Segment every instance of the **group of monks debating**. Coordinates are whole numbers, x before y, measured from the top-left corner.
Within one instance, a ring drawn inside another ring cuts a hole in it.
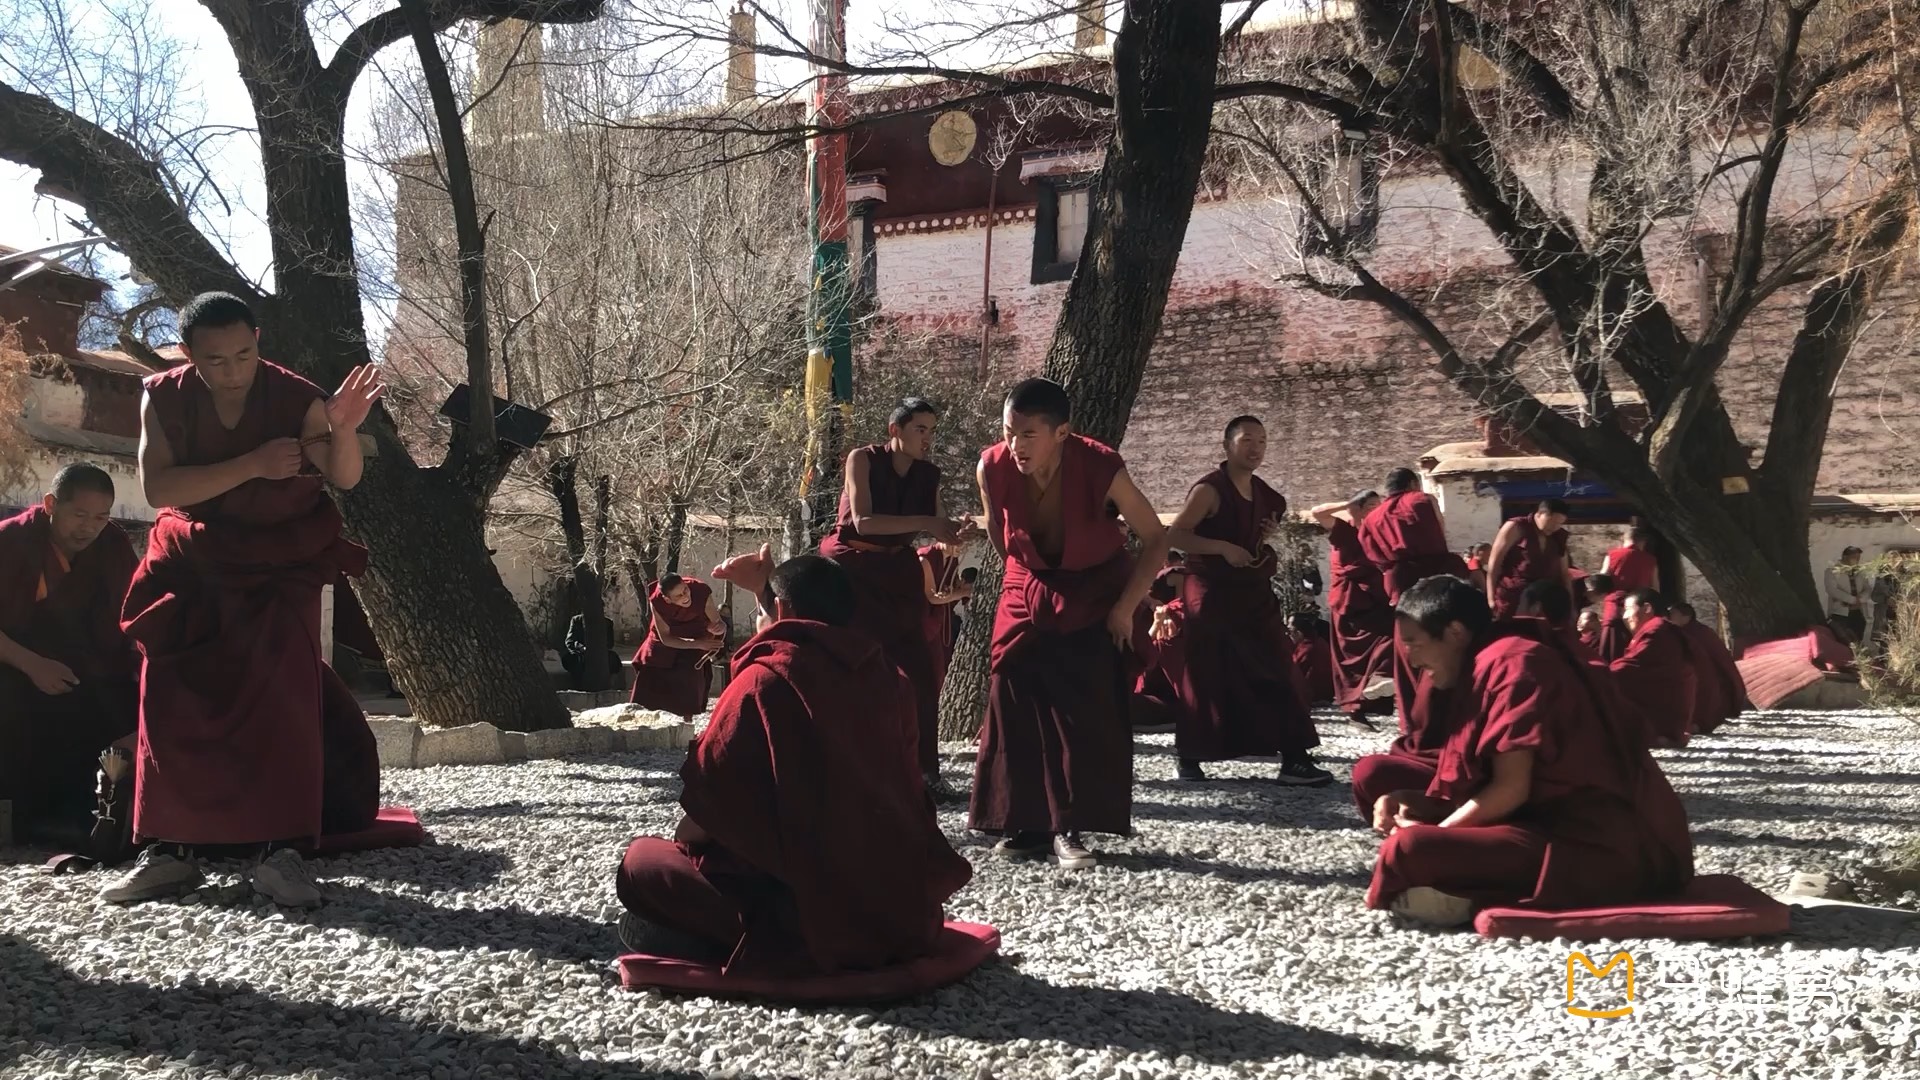
[[[101,893],[115,903],[183,893],[201,882],[198,855],[242,852],[259,893],[289,905],[321,897],[295,849],[327,833],[365,828],[377,809],[378,763],[364,717],[317,647],[320,586],[365,567],[367,552],[346,540],[328,488],[351,489],[362,471],[357,429],[383,388],[372,369],[357,369],[333,395],[258,356],[253,315],[234,297],[209,293],[180,313],[187,364],[146,380],[140,482],[159,515],[139,563],[111,517],[112,478],[88,465],[63,470],[45,504],[1,525],[0,690],[24,705],[0,730],[46,769],[3,778],[26,817],[71,818],[84,809],[92,754],[132,753],[139,861]],[[1312,509],[1331,546],[1329,661],[1317,677],[1350,716],[1398,709],[1400,735],[1389,752],[1360,759],[1351,778],[1360,816],[1385,837],[1367,903],[1450,923],[1488,902],[1567,906],[1653,897],[1681,889],[1692,871],[1685,814],[1648,748],[1681,743],[1740,709],[1695,623],[1664,605],[1630,551],[1608,565],[1621,588],[1617,656],[1602,658],[1576,631],[1562,505],[1551,500],[1501,530],[1478,577],[1448,547],[1438,508],[1403,468],[1375,492]],[[924,954],[971,869],[939,830],[936,707],[956,588],[953,551],[982,530],[944,508],[931,454],[936,408],[912,398],[893,414],[886,441],[849,454],[838,521],[818,551],[776,564],[766,549],[729,559],[713,574],[758,600],[757,632],[731,653],[731,677],[682,768],[684,817],[673,837],[633,840],[617,871],[628,947],[777,975],[879,967]],[[1259,477],[1267,434],[1253,416],[1226,425],[1223,462],[1196,481],[1168,527],[1133,481],[1119,453],[1073,430],[1070,398],[1058,383],[1030,378],[1005,397],[1002,438],[981,454],[976,475],[987,539],[1006,565],[992,627],[987,706],[975,756],[969,828],[998,838],[995,853],[1076,870],[1096,865],[1087,834],[1132,834],[1133,722],[1147,697],[1173,724],[1180,777],[1201,783],[1207,761],[1278,757],[1277,784],[1320,787],[1335,779],[1313,759],[1312,669],[1294,636],[1271,586],[1277,556],[1266,540],[1287,502]],[[694,715],[728,636],[708,582],[669,575],[653,585],[649,636],[635,659],[634,700]]]

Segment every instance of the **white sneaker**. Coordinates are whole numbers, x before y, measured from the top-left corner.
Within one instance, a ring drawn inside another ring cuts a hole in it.
[[[1097,863],[1097,857],[1086,848],[1078,833],[1071,832],[1054,835],[1052,843],[1052,861],[1062,870],[1077,870],[1093,868]]]
[[[180,857],[155,844],[142,850],[133,868],[101,889],[98,895],[101,900],[115,904],[124,904],[187,894],[205,882],[205,875],[192,860]]]
[[[273,852],[255,867],[250,878],[255,892],[281,906],[301,908],[317,906],[322,903],[324,898],[301,856],[291,849],[283,848]]]
[[[1377,700],[1393,698],[1395,692],[1395,682],[1391,679],[1377,677],[1362,690],[1362,698],[1366,700]]]
[[[1475,905],[1471,900],[1442,892],[1431,887],[1417,886],[1408,889],[1392,902],[1391,912],[1432,926],[1447,928],[1464,925],[1473,919]]]

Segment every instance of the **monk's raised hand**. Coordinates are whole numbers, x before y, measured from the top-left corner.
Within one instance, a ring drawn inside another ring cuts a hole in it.
[[[934,526],[930,531],[932,536],[942,544],[951,545],[958,542],[960,535],[960,526],[957,522],[945,519],[935,518]]]
[[[282,480],[295,476],[301,469],[304,459],[300,440],[289,437],[267,440],[246,455],[254,477],[269,480]]]
[[[770,544],[763,543],[757,552],[740,554],[730,557],[714,568],[712,575],[715,579],[731,582],[737,587],[745,589],[757,598],[761,594],[770,578],[773,566]]]
[[[354,430],[365,420],[372,407],[384,390],[384,384],[378,368],[374,364],[360,365],[351,371],[339,389],[325,404],[329,425],[336,431]]]

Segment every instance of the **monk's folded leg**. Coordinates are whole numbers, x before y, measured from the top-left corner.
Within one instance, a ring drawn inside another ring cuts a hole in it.
[[[1372,824],[1374,807],[1381,796],[1403,790],[1425,791],[1435,776],[1436,768],[1432,761],[1399,754],[1375,754],[1365,756],[1356,761],[1351,771],[1351,784],[1357,810],[1364,823]]]
[[[616,874],[616,894],[633,919],[622,920],[622,937],[631,949],[683,959],[720,962],[733,953],[742,935],[741,914],[736,904],[707,879],[678,845],[669,840],[641,836],[632,841]]]
[[[1510,904],[1530,899],[1536,891],[1547,849],[1546,835],[1515,824],[1445,828],[1435,825],[1414,825],[1397,829],[1382,845],[1366,900],[1370,908],[1384,909],[1409,888],[1425,887],[1482,904]]]
[[[322,665],[322,703],[323,776],[321,825],[323,834],[334,835],[363,831],[373,825],[379,811],[380,771],[377,744],[365,716],[353,694],[330,666]]]

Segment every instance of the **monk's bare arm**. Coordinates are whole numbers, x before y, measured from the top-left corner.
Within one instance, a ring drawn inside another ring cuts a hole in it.
[[[653,616],[653,633],[662,645],[670,648],[692,650],[707,651],[713,648],[715,640],[711,638],[697,638],[679,637],[672,634],[666,621],[656,612]]]
[[[1487,593],[1490,605],[1493,602],[1498,588],[1498,581],[1507,556],[1517,541],[1518,526],[1510,521],[1500,529],[1491,547],[1489,558],[1483,567],[1487,574]]]
[[[1346,520],[1347,502],[1329,502],[1312,507],[1308,512],[1310,517],[1323,529],[1330,531],[1336,520]]]
[[[1201,523],[1216,512],[1219,506],[1219,494],[1209,485],[1197,485],[1190,492],[1180,513],[1168,528],[1167,545],[1192,554],[1228,557],[1246,552],[1237,545],[1230,542],[1200,537],[1195,531]]]
[[[151,398],[143,395],[141,432],[138,450],[138,471],[143,495],[149,504],[157,508],[190,506],[206,502],[257,478],[283,478],[297,471],[299,459],[298,440],[288,438],[269,441],[250,453],[218,463],[199,466],[177,466]]]
[[[995,549],[1004,559],[1006,553],[999,537],[999,532],[994,523],[996,519],[996,508],[989,493],[985,475],[985,463],[983,459],[976,469],[976,481],[981,496],[983,517],[986,523],[988,536]]]
[[[1108,498],[1119,510],[1122,517],[1142,542],[1142,548],[1125,591],[1113,609],[1117,613],[1124,613],[1128,620],[1146,597],[1157,574],[1164,565],[1169,548],[1169,535],[1151,504],[1123,468],[1114,478],[1109,489]]]
[[[324,402],[316,399],[310,405],[303,422],[301,441],[308,458],[322,473],[331,485],[342,490],[350,489],[358,483],[362,475],[364,463],[357,431],[335,431],[330,423]]]
[[[1531,774],[1534,752],[1529,749],[1498,753],[1493,757],[1492,777],[1484,787],[1463,803],[1439,824],[1443,827],[1462,827],[1494,825],[1506,820],[1527,802],[1531,789]]]
[[[872,456],[862,449],[849,454],[845,464],[844,481],[850,494],[850,505],[855,529],[866,536],[899,536],[925,533],[939,535],[951,530],[947,522],[937,516],[877,514],[873,512],[869,478]]]

